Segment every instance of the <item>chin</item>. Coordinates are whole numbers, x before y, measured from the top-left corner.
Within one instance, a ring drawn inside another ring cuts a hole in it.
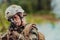
[[[16,26],[21,26],[17,24]]]

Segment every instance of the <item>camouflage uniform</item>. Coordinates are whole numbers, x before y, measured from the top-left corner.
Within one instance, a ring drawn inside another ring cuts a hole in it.
[[[33,27],[33,24],[32,27],[29,33],[30,34],[25,36],[24,33],[21,33],[24,30],[24,27],[21,27],[20,30],[17,29],[17,30],[13,30],[16,31],[15,33],[17,32],[18,33],[16,37],[14,34],[8,34],[3,37],[2,40],[45,40],[45,38],[44,38],[43,34],[40,33],[38,33],[38,29],[36,27]],[[38,34],[40,34],[38,35]],[[18,35],[20,35],[18,36]],[[9,37],[7,38],[7,37]],[[40,35],[40,36],[39,36]],[[9,38],[9,39],[8,38]]]
[[[21,36],[16,36],[16,37],[15,39],[14,34],[10,34],[4,35],[6,36],[1,39],[4,40],[6,39],[7,40],[7,36],[11,38],[8,39],[11,40],[9,39],[13,40],[11,39],[15,40],[13,39],[18,40],[18,39],[21,40],[38,40],[37,35],[38,37],[37,32],[38,34],[37,29],[38,28],[34,27],[30,30],[29,35],[25,36],[24,33],[20,33],[24,30],[24,27],[20,27],[20,30],[19,28],[16,30],[13,31],[17,31],[20,35]]]

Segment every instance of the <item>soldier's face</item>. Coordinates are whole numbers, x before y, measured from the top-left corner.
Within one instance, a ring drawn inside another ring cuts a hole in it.
[[[16,26],[22,25],[21,24],[21,20],[19,16],[18,15],[14,15],[14,22]]]

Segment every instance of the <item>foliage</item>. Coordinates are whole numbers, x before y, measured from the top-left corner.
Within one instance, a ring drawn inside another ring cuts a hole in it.
[[[45,10],[49,10],[50,6],[50,3],[47,3],[51,1],[46,0],[8,0],[8,5],[14,4],[21,5],[24,10],[28,13],[32,13],[38,11]]]

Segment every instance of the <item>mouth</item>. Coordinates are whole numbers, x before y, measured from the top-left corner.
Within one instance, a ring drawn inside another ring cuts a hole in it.
[[[18,22],[14,23],[18,26],[21,24]]]

